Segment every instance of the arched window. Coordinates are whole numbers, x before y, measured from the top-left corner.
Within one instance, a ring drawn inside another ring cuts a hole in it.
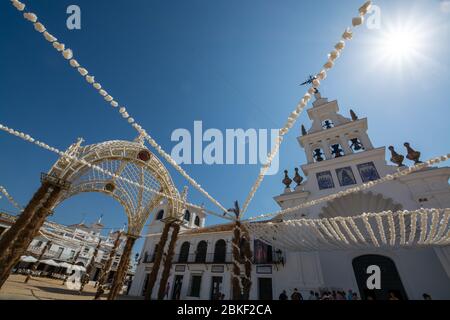
[[[180,252],[178,262],[182,263],[183,262],[187,262],[188,260],[190,245],[190,243],[188,242],[184,242],[181,247],[180,250]]]
[[[322,122],[322,128],[325,129],[330,129],[334,127],[334,123],[331,121],[333,120],[327,119],[323,121]]]
[[[189,210],[186,210],[184,216],[184,220],[186,221],[190,221],[190,214]]]
[[[364,147],[361,142],[359,138],[356,137],[349,140],[349,146],[356,154],[356,152],[360,152],[364,151]]]
[[[343,150],[340,144],[338,143],[334,144],[333,143],[330,147],[332,156],[335,158],[337,158],[343,156],[344,154]]]
[[[225,240],[221,239],[217,241],[215,245],[214,256],[214,262],[219,263],[224,263],[226,258],[226,244]]]
[[[200,218],[197,216],[196,215],[194,222],[194,223],[196,226],[200,226]]]
[[[199,263],[203,263],[206,262],[207,246],[207,242],[205,241],[200,241],[197,246],[196,254],[195,258],[195,262]]]
[[[156,220],[161,220],[163,218],[164,214],[164,210],[161,210],[157,213]]]
[[[324,154],[321,148],[319,147],[315,148],[314,147],[312,154],[315,162],[319,162],[324,160]]]

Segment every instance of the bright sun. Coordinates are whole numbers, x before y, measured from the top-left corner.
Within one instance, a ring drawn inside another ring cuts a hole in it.
[[[384,44],[382,45],[382,49],[387,56],[391,58],[398,59],[408,59],[417,52],[419,39],[413,32],[399,29],[400,30],[392,30],[386,33],[383,40]]]
[[[400,75],[405,72],[410,73],[419,70],[426,63],[427,39],[426,28],[422,25],[416,23],[412,23],[408,21],[402,21],[401,23],[395,24],[388,24],[381,28],[376,36],[372,52],[375,64],[390,72],[394,72]]]

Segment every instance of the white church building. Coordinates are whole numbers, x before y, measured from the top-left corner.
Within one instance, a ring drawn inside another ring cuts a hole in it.
[[[251,246],[253,257],[251,299],[278,299],[279,294],[285,289],[289,297],[296,287],[306,299],[310,290],[318,292],[335,290],[356,292],[360,298],[386,299],[391,292],[401,299],[421,299],[424,293],[431,295],[433,299],[450,299],[450,247],[383,248],[305,252],[285,251],[252,237]],[[368,125],[366,118],[359,119],[351,109],[349,118],[340,114],[337,101],[329,101],[316,92],[314,104],[307,112],[312,124],[308,131],[303,127],[298,141],[306,154],[307,163],[301,167],[306,179],[302,179],[297,173],[294,177],[297,186],[291,189],[292,180],[285,176],[283,193],[274,197],[280,208],[285,209],[374,180],[397,171],[403,160],[394,150],[387,156],[385,147],[374,147],[367,133]],[[231,255],[232,223],[205,227],[205,213],[192,208],[187,208],[175,251],[171,273],[167,285],[165,299],[212,299],[223,293],[223,299],[230,299],[232,263]],[[411,210],[423,208],[450,208],[450,167],[433,167],[424,169],[377,186],[367,191],[352,194],[293,213],[282,219],[353,216],[368,212]],[[163,226],[161,220],[165,213],[165,204],[161,205],[156,211],[148,232],[130,292],[133,296],[142,296],[152,266],[154,254]],[[381,271],[381,290],[368,290],[366,282],[368,275],[366,271],[369,265],[378,265]],[[408,158],[418,161],[419,154],[408,145]],[[390,157],[396,165],[387,164],[386,157]],[[157,290],[152,290],[155,299]]]

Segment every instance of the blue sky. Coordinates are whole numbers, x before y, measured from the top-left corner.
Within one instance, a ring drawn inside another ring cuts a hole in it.
[[[40,0],[26,2],[28,8],[35,12],[50,31],[74,51],[76,57],[116,99],[127,107],[131,113],[169,153],[175,143],[170,141],[171,132],[178,128],[192,129],[194,120],[202,120],[204,128],[243,128],[268,129],[281,127],[306,89],[298,86],[309,74],[319,71],[328,54],[363,1],[292,1],[236,0],[143,1],[63,1]],[[381,8],[381,30],[359,29],[322,85],[321,94],[331,99],[338,99],[342,114],[347,115],[350,107],[361,117],[368,117],[370,138],[375,146],[393,145],[403,153],[403,142],[408,141],[427,158],[449,152],[450,143],[448,138],[450,42],[449,14],[441,9],[441,1],[375,1]],[[0,31],[2,42],[0,53],[0,122],[28,133],[62,150],[82,135],[88,144],[114,139],[134,139],[135,132],[67,63],[6,0],[0,3]],[[0,181],[19,202],[25,205],[39,185],[39,172],[47,171],[56,159],[55,155],[4,133],[0,133]],[[258,165],[186,165],[184,169],[227,208],[236,199],[243,202],[259,171]],[[67,224],[93,221],[104,213],[104,224],[109,228],[119,228],[126,220],[122,208],[111,199],[99,194],[83,194],[68,200],[58,207],[52,220]],[[305,155],[296,140],[302,123],[309,127],[309,121],[305,112],[285,139],[280,152],[280,174],[266,178],[249,209],[248,216],[278,209],[272,197],[282,192],[282,169],[291,171],[305,162]],[[388,27],[403,24],[414,30],[421,53],[406,63],[390,63],[379,54],[379,44]],[[81,30],[67,30],[66,25],[66,7],[75,3],[81,7]],[[216,209],[191,187],[189,200]],[[177,172],[168,168],[180,190],[186,182]],[[0,200],[0,209],[14,210],[4,198]],[[218,219],[212,218],[207,223],[219,223]]]

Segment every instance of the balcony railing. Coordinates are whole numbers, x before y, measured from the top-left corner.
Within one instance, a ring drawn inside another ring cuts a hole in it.
[[[221,264],[228,264],[232,262],[232,253],[220,254],[209,253],[207,254],[191,254],[185,255],[181,254],[175,255],[174,260],[173,258],[173,263],[198,264],[214,264],[212,263]]]
[[[172,263],[177,264],[232,264],[232,253],[227,253],[224,255],[216,255],[213,253],[209,253],[205,255],[198,254],[179,255],[181,254],[174,255]],[[265,257],[257,257],[253,256],[252,260],[253,264],[279,264],[284,265],[286,262],[285,254],[281,253],[274,252],[273,254]],[[155,259],[155,254],[149,254],[144,256],[142,263],[153,263]]]

